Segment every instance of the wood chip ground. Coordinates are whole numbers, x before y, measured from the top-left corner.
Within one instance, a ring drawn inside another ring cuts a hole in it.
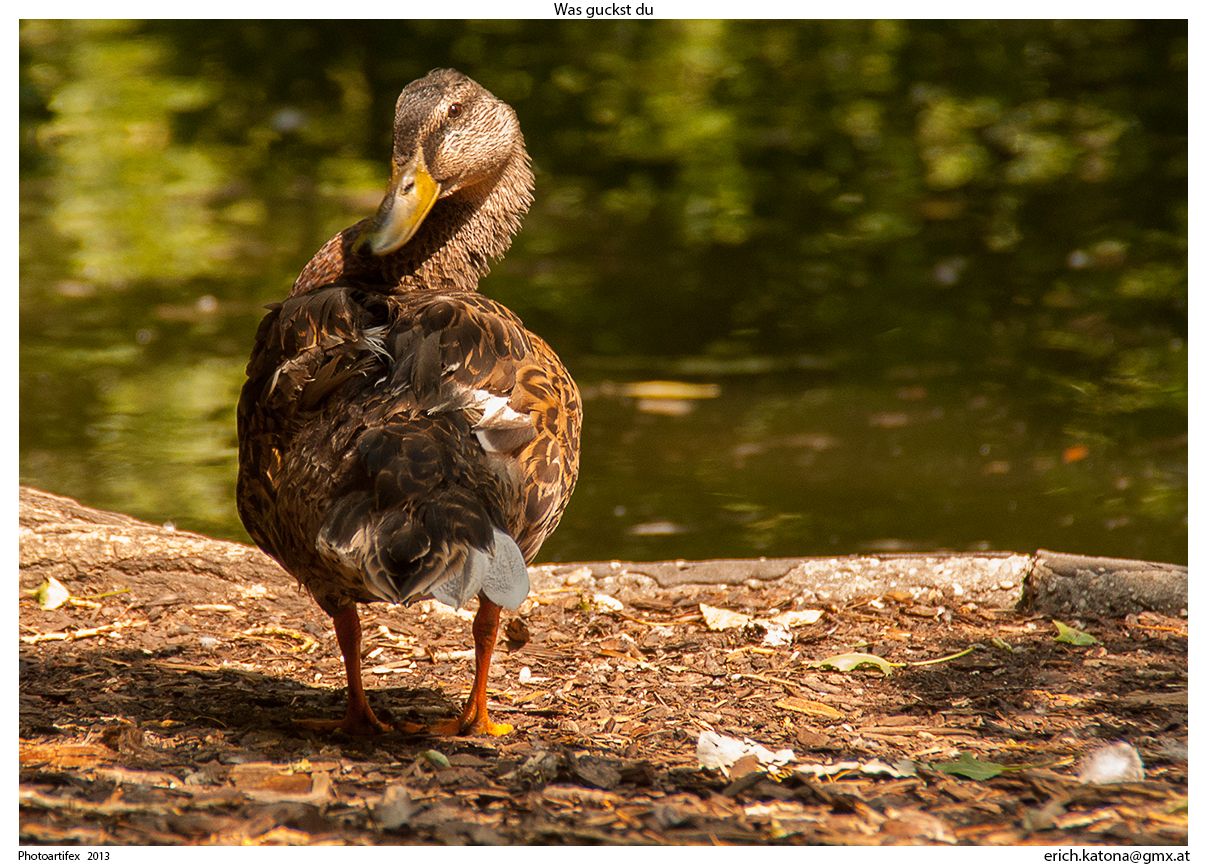
[[[505,624],[491,679],[491,712],[516,730],[503,738],[427,738],[394,733],[363,739],[306,733],[293,720],[342,714],[344,674],[330,622],[284,573],[261,569],[254,584],[201,573],[166,584],[148,574],[79,575],[66,584],[74,599],[56,610],[42,610],[32,596],[38,570],[23,570],[20,609],[20,840],[27,844],[904,844],[1187,844],[1187,618],[1150,614],[1070,623],[1098,639],[1090,647],[1059,643],[1052,620],[904,593],[820,607],[777,585],[651,587],[650,582],[586,588],[581,568],[534,569],[534,593]],[[453,714],[468,691],[472,668],[469,614],[428,604],[363,608],[366,684],[379,715],[420,723]],[[795,753],[781,770],[745,758],[729,773],[699,767],[695,747],[703,730]],[[1108,785],[1080,785],[1076,762],[1096,747],[1123,740],[1135,746],[1145,766],[1146,780]],[[794,626],[780,646],[758,622],[713,632],[700,605],[763,618],[804,608],[822,611],[816,622]],[[815,666],[822,659],[855,651],[879,656],[901,667],[842,671]],[[938,769],[962,756],[1006,768],[983,781]],[[918,665],[967,650],[959,659]]]

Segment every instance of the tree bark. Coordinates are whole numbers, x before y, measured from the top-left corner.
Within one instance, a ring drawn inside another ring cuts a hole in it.
[[[162,591],[160,599],[181,600],[235,591],[236,586],[297,584],[274,561],[254,547],[147,523],[126,515],[90,508],[72,499],[21,486],[19,492],[19,560],[22,587],[30,590],[48,578],[55,578],[77,594],[81,583],[104,591],[118,586],[133,577]]]
[[[585,590],[632,597],[680,587],[774,584],[799,604],[840,604],[888,595],[932,605],[973,604],[1050,615],[1121,615],[1150,609],[1173,616],[1187,611],[1188,568],[1183,566],[1038,551],[1034,554],[1000,553],[968,554],[943,553],[636,563],[620,561],[536,566],[530,569],[534,591],[575,585]],[[160,601],[215,594],[257,584],[280,588],[297,583],[273,561],[254,547],[146,523],[126,515],[89,508],[67,498],[21,486],[19,493],[19,557],[23,588],[29,590],[51,576],[68,586],[82,581],[111,588],[132,577],[163,589]]]
[[[1038,550],[1030,573],[1025,581],[1019,608],[1023,611],[1055,614],[1093,612],[1106,616],[1115,616],[1149,610],[1169,615],[1186,615],[1188,604],[1188,567],[1178,565],[1077,555]]]

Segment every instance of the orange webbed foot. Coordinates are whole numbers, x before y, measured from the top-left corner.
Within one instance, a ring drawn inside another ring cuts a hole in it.
[[[510,733],[514,727],[508,724],[491,722],[488,717],[487,704],[487,679],[498,627],[500,607],[489,599],[484,593],[479,593],[479,609],[474,619],[472,629],[475,645],[475,671],[474,684],[464,709],[458,718],[440,721],[427,725],[406,725],[399,728],[407,732],[443,736],[486,736],[497,737]]]
[[[432,734],[448,736],[502,736],[514,730],[512,725],[504,723],[495,723],[488,719],[478,720],[463,720],[459,718],[441,721],[427,727],[427,732]]]
[[[424,725],[415,723],[403,723],[397,729],[405,733],[441,736],[485,736],[496,737],[505,735],[515,730],[511,724],[493,722],[484,716],[480,719],[478,716],[468,717],[462,717],[443,720]]]
[[[295,719],[294,723],[305,729],[322,733],[328,733],[339,731],[355,736],[372,736],[394,730],[394,726],[378,719],[371,710],[366,709],[365,713],[355,713],[350,710],[343,719],[338,720],[324,719]]]

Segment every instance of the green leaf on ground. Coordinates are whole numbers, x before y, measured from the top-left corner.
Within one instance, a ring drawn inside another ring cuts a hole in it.
[[[871,654],[854,652],[832,656],[822,660],[810,663],[811,667],[831,667],[842,672],[850,671],[861,666],[873,666],[878,668],[886,675],[890,674],[894,665],[881,657]]]
[[[1077,646],[1089,646],[1099,643],[1097,639],[1088,633],[1078,630],[1060,621],[1053,620],[1053,624],[1057,627],[1058,635],[1055,639],[1056,642],[1068,643]]]
[[[1004,772],[1015,768],[992,762],[987,762],[976,759],[970,752],[963,752],[955,762],[934,764],[933,768],[939,771],[980,781],[991,779]]]
[[[452,765],[447,756],[436,750],[433,749],[422,752],[421,757],[437,768],[444,769],[448,768]]]

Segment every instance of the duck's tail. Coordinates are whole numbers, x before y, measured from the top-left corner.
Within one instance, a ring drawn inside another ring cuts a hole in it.
[[[530,588],[525,558],[513,537],[490,522],[457,539],[435,516],[375,511],[371,496],[352,496],[339,500],[328,516],[317,538],[320,552],[361,573],[372,592],[384,601],[407,603],[431,596],[458,609],[481,591],[494,603],[514,611],[524,601]]]
[[[511,610],[517,609],[527,596],[529,589],[528,572],[522,553],[512,537],[498,528],[494,528],[493,549],[483,551],[473,546],[466,547],[464,561],[460,567],[445,567],[443,577],[435,578],[428,592],[435,598],[458,609],[481,591],[494,603]]]

